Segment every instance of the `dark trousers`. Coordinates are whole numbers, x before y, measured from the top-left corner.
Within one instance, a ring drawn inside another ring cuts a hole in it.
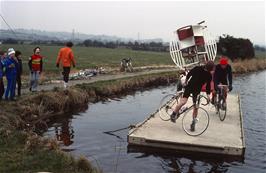
[[[19,75],[17,75],[17,80],[16,78],[17,86],[17,93],[19,97],[21,94],[21,76]]]
[[[63,76],[63,80],[67,83],[69,80],[70,67],[63,67],[63,74],[62,72]]]
[[[5,90],[3,80],[3,78],[0,78],[0,100],[1,100],[4,94]]]
[[[6,100],[11,99],[11,100],[14,99],[15,95],[16,83],[16,76],[10,76],[12,77],[8,77],[7,80],[7,87],[5,93],[5,98]]]

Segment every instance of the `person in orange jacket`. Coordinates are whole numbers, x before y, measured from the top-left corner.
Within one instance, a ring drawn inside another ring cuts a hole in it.
[[[68,83],[69,79],[69,75],[71,67],[72,64],[74,68],[76,64],[76,63],[73,52],[71,48],[73,47],[73,43],[71,42],[67,42],[65,47],[60,49],[56,62],[56,67],[59,68],[60,61],[63,67],[63,73],[62,71],[64,83],[64,88],[67,88]]]

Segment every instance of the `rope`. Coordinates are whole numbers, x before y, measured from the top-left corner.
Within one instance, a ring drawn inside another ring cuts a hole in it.
[[[19,38],[16,33],[13,29],[8,23],[2,14],[0,14],[0,16],[9,29],[10,31],[11,29],[11,31],[17,39],[18,41],[19,39]],[[62,41],[60,39],[55,36],[52,38],[54,38],[58,41]],[[22,43],[22,47],[25,49],[24,43],[23,45]]]
[[[11,31],[15,36],[18,40],[18,37],[14,31],[11,27],[7,22],[3,16],[2,15],[1,13],[0,15],[1,17],[5,23]]]
[[[102,132],[106,134],[115,135],[113,134],[112,133],[124,130],[129,129],[131,129],[136,127],[136,125],[129,125],[129,126],[115,130]]]
[[[0,15],[1,17],[4,22],[8,27],[11,32],[11,34],[12,32],[15,37],[16,37],[17,41],[19,41],[19,38],[16,33],[13,29],[7,22],[3,15],[1,13]],[[24,45],[25,44],[21,44],[24,50],[25,49],[26,49]]]
[[[115,134],[115,132],[122,131],[122,130],[131,129],[137,127],[134,125],[129,125],[129,126],[115,130],[102,132],[109,135],[114,136],[119,139],[121,140],[125,140],[120,136]]]

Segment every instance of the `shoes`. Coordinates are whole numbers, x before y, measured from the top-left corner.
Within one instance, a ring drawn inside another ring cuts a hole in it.
[[[196,124],[199,120],[196,118],[195,117],[192,121],[191,125],[190,126],[190,131],[194,132],[195,130],[195,126]]]
[[[176,116],[173,112],[170,117],[171,122],[175,123],[176,121],[175,115]]]
[[[177,114],[173,112],[170,117],[171,122],[175,123],[178,118],[179,118],[179,114]]]
[[[16,99],[14,98],[5,98],[5,101],[16,101]]]

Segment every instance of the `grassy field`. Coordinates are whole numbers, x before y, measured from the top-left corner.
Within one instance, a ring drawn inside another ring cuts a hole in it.
[[[265,60],[266,56],[266,52],[262,51],[255,51],[255,57],[258,58],[264,58]]]
[[[73,49],[77,64],[76,70],[88,68],[94,68],[95,66],[99,66],[115,68],[115,67],[120,68],[120,59],[127,57],[133,57],[133,66],[138,67],[142,66],[161,65],[174,65],[169,53],[167,52],[162,52],[140,51],[135,51],[130,49],[122,48],[113,49],[107,48],[98,48],[88,47],[74,46]],[[59,50],[62,46],[53,46],[41,45],[41,53],[44,57],[44,72],[47,74],[51,73],[54,74],[55,72],[58,73],[58,71],[55,65],[56,58]],[[23,54],[23,60],[24,72],[29,72],[28,71],[27,62],[28,62],[28,58],[33,52],[34,47],[39,45],[25,45],[11,44],[9,45],[0,45],[0,50],[6,50],[12,46],[15,50],[20,50]],[[266,57],[265,52],[257,51],[255,53],[256,59],[265,59]],[[29,74],[25,73],[23,74]]]
[[[82,69],[89,68],[97,66],[110,67],[120,67],[120,59],[127,57],[133,57],[133,66],[161,65],[175,65],[172,61],[168,52],[162,52],[140,51],[134,51],[130,49],[120,48],[115,49],[86,47],[74,46],[73,49],[74,53],[77,63],[77,69]],[[44,68],[46,72],[51,70],[51,72],[56,71],[55,63],[57,55],[59,50],[62,46],[53,46],[41,45],[41,54],[45,57],[44,62]],[[29,55],[32,55],[34,47],[38,45],[18,45],[14,44],[12,45],[0,45],[0,50],[6,50],[11,47],[22,52],[23,58],[24,69],[28,70],[27,64]]]

